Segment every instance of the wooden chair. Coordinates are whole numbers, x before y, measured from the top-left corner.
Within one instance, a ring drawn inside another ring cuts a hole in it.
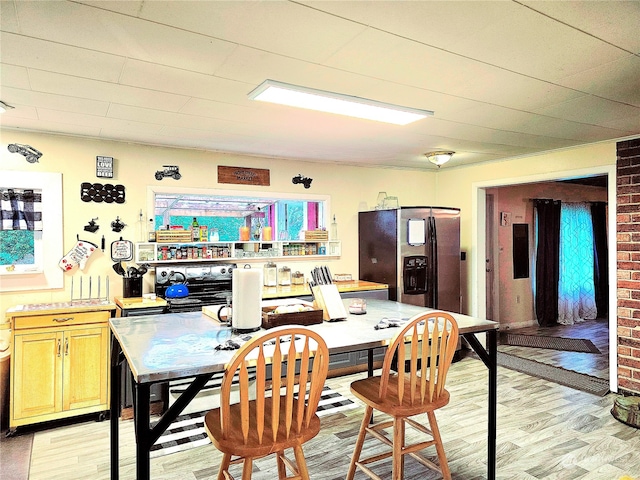
[[[205,429],[215,447],[224,454],[218,473],[218,480],[233,479],[229,471],[229,465],[243,462],[242,479],[247,480],[251,478],[253,460],[275,452],[279,479],[308,480],[309,476],[303,451],[302,445],[317,435],[320,428],[320,421],[316,412],[327,375],[329,358],[327,346],[321,336],[307,328],[295,326],[286,326],[273,329],[249,341],[238,350],[226,368],[221,387],[221,406],[208,412],[205,417]],[[236,372],[240,397],[239,403],[230,404],[231,385]],[[250,394],[248,370],[255,366],[254,394]],[[293,448],[295,462],[285,457],[285,450]],[[294,474],[287,477],[287,468]]]
[[[412,317],[393,339],[385,355],[381,375],[356,381],[351,384],[351,392],[366,404],[366,408],[346,480],[353,480],[357,466],[372,479],[381,480],[367,465],[392,456],[392,480],[402,480],[404,475],[404,455],[410,455],[424,465],[441,473],[445,479],[452,479],[447,462],[434,411],[448,404],[449,394],[445,387],[446,375],[455,353],[458,337],[458,327],[454,318],[448,313],[437,311]],[[367,433],[391,447],[391,450],[360,459],[364,441]],[[427,435],[426,440],[410,445],[405,445],[405,432],[406,424]],[[435,444],[439,466],[417,452]],[[392,420],[387,417],[375,424],[370,424],[374,409],[391,416]],[[426,412],[430,428],[410,417]],[[397,358],[397,373],[391,372],[393,357]],[[392,438],[384,430],[393,426]]]

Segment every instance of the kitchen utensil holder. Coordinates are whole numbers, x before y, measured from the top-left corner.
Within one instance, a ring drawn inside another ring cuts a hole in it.
[[[123,277],[123,297],[126,298],[138,297],[142,297],[142,277]]]

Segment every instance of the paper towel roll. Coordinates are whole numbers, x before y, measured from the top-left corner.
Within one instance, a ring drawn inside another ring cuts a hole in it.
[[[261,327],[262,319],[261,321],[262,313],[261,308],[263,281],[263,274],[262,269],[235,268],[232,274],[232,329],[242,332],[256,331]]]

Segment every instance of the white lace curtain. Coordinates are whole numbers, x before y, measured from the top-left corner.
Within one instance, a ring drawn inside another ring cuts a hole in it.
[[[562,203],[561,208],[560,249],[559,256],[560,272],[559,276],[558,323],[568,325],[597,317],[594,280],[594,257],[593,230],[590,205],[586,203]]]

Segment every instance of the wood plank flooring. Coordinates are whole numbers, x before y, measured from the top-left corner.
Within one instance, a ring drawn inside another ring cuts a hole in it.
[[[609,414],[616,394],[599,397],[499,367],[498,373],[498,443],[497,478],[520,480],[618,480],[624,473],[640,480],[640,431],[617,421]],[[453,476],[457,480],[478,480],[486,478],[487,370],[481,362],[469,355],[453,365],[447,378],[452,403],[436,412]],[[75,479],[109,479],[109,423],[90,421],[35,433],[29,480]],[[304,446],[311,477],[320,480],[344,479],[363,412],[362,407],[322,418],[322,432]],[[591,338],[603,355],[503,346],[499,350],[523,355],[536,360],[567,367],[604,378],[608,375],[607,324],[595,321],[576,327],[555,327],[554,331],[535,329],[539,334]],[[151,460],[152,478],[158,480],[196,480],[215,479],[220,455],[212,445]],[[135,479],[135,448],[132,421],[123,421],[121,425],[121,479]],[[255,462],[253,480],[272,480],[277,477],[275,461],[270,457]],[[442,478],[408,458],[405,476],[406,480],[427,480]],[[363,374],[358,374],[329,380],[331,387],[350,397],[349,383]],[[390,478],[391,462],[381,462],[376,469],[382,478]],[[379,447],[368,439],[364,450],[373,451]],[[435,452],[427,450],[428,456],[436,459]],[[367,478],[361,473],[357,473],[356,480]]]
[[[586,321],[573,325],[559,325],[552,327],[540,327],[536,326],[507,331],[511,333],[546,336],[554,336],[570,338],[581,338],[591,340],[600,351],[602,355],[589,353],[569,352],[546,349],[501,345],[498,350],[507,353],[571,370],[605,379],[609,378],[609,336],[608,319],[599,319]]]

